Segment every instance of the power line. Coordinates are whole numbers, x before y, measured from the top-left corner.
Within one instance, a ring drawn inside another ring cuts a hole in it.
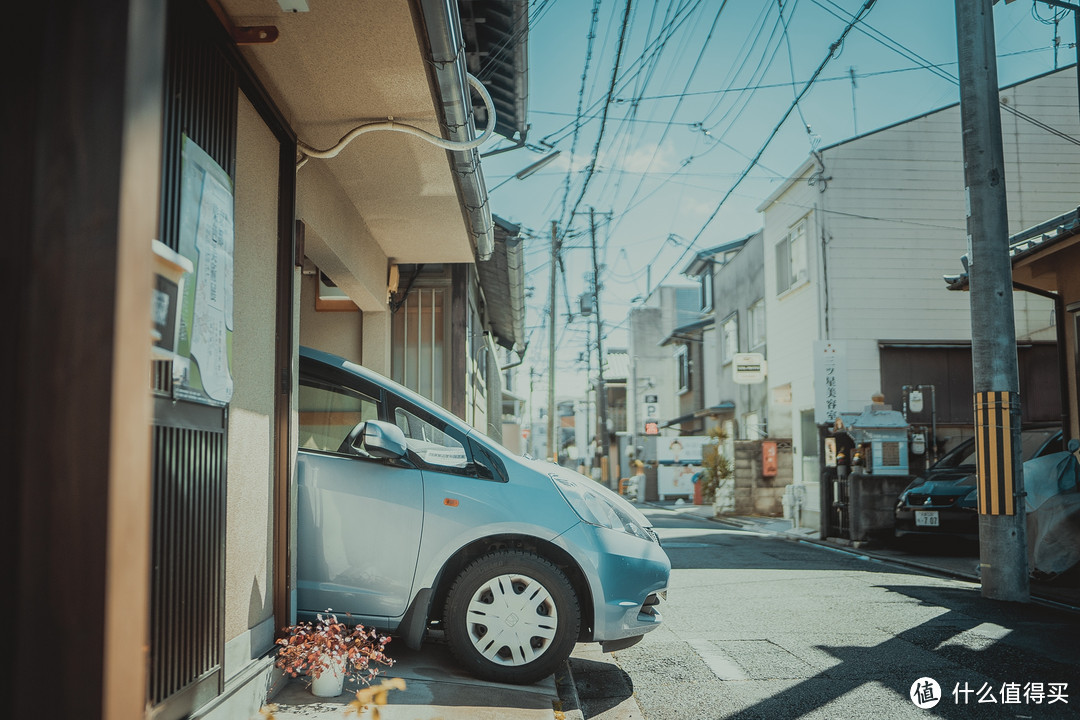
[[[635,61],[629,65],[624,74],[618,79],[623,89],[643,71],[647,62],[661,49],[663,44],[684,24],[689,17],[689,13],[696,9],[705,0],[694,0],[694,4],[680,19],[679,15],[685,7],[680,8],[675,14],[668,25],[661,29],[661,33],[651,47],[645,47]],[[575,122],[570,122],[550,133],[540,140],[541,144],[550,145],[559,142],[567,130],[574,126]],[[601,105],[602,100],[597,100],[588,107],[587,112],[591,112]]]
[[[626,0],[626,4],[613,66],[612,74],[599,130],[594,147],[593,156],[588,166],[583,186],[565,225],[560,222],[560,227],[569,228],[583,199],[595,170],[595,166],[606,125],[607,112],[614,94],[631,11],[632,0]]]
[[[585,63],[581,78],[581,84],[579,89],[576,116],[570,154],[570,160],[564,185],[561,216],[565,213],[565,209],[569,196],[574,160],[581,126],[582,108],[588,72],[591,61],[593,44],[596,36],[596,27],[598,19],[600,0],[594,0],[593,5],[589,31],[587,38]]]
[[[950,73],[946,72],[939,66],[933,64],[919,54],[869,25],[857,29],[886,47],[919,64],[924,68],[953,84],[959,87],[959,79]],[[1001,103],[1000,107],[1013,115],[1070,143],[1080,145],[1079,140],[1007,104]],[[841,17],[817,0],[811,1],[836,17]],[[832,0],[825,0],[829,4],[839,8]],[[843,13],[848,12],[840,8]]]
[[[691,240],[687,247],[663,277],[658,285],[662,283],[696,245],[698,241],[715,218],[724,204],[757,163],[799,102],[812,86],[817,77],[824,69],[851,30],[869,11],[877,0],[866,0],[863,6],[847,25],[841,35],[829,48],[828,53],[817,69],[775,126],[756,155],[721,199],[703,225]]]
[[[635,100],[642,95],[652,82],[670,38],[662,36],[663,28],[668,24],[673,7],[668,3],[661,26],[655,37],[659,42],[656,50],[643,65],[642,72],[636,74],[633,95],[629,100],[630,104],[629,112],[620,120],[616,132],[627,130],[622,136],[623,151],[628,152],[631,144],[635,139],[633,129],[639,120],[638,115],[640,104]],[[650,38],[655,24],[658,3],[654,3],[647,30],[645,43],[646,47],[652,42]],[[620,174],[616,179],[611,195],[617,197],[621,189],[624,176]],[[606,179],[600,194],[601,198],[607,194],[611,181],[611,174]],[[665,84],[674,72],[675,65],[673,62],[669,67]],[[612,150],[613,155],[619,157],[618,145],[613,145]],[[645,130],[637,137],[639,143],[643,141]],[[650,119],[644,123],[666,122]],[[676,14],[679,9],[675,8]]]
[[[722,0],[691,70],[684,85],[683,92],[688,90],[704,58],[705,53],[717,27],[720,18],[727,4],[727,0]],[[675,116],[682,104],[684,97],[680,97],[672,111],[671,117],[655,145],[647,167],[651,169],[661,146],[668,134]],[[645,176],[643,176],[634,191],[627,203],[628,207],[633,205],[644,184]]]

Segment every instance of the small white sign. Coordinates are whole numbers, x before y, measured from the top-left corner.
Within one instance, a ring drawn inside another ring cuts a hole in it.
[[[764,382],[767,374],[767,363],[762,353],[735,353],[733,357],[733,378],[735,383],[742,384],[756,384]]]

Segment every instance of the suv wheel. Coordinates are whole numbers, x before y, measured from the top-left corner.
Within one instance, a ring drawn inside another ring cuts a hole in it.
[[[466,668],[479,677],[492,681],[520,684],[532,683],[554,672],[569,656],[577,640],[580,620],[579,603],[567,578],[553,563],[530,552],[503,550],[481,557],[466,567],[456,579],[449,593],[444,612],[446,635],[451,651]]]

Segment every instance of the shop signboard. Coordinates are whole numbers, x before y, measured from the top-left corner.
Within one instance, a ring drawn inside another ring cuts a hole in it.
[[[814,378],[815,400],[814,415],[816,424],[833,424],[839,415],[847,410],[847,373],[846,348],[844,342],[830,341],[816,341],[814,347]]]

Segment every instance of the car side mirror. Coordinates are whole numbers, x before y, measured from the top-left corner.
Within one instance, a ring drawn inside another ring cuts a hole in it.
[[[365,422],[357,440],[359,447],[372,457],[383,459],[400,459],[407,454],[406,438],[402,430],[394,424],[374,420]]]

